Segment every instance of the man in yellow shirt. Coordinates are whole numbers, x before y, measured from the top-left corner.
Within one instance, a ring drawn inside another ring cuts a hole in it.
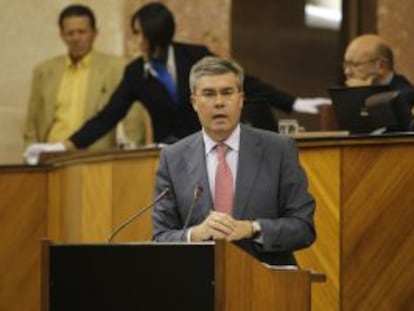
[[[125,63],[122,58],[93,51],[93,44],[97,34],[95,17],[91,9],[82,5],[69,5],[61,12],[59,18],[60,35],[68,50],[68,54],[56,57],[46,61],[37,66],[34,71],[26,124],[23,137],[26,145],[38,142],[46,142],[51,143],[63,141],[69,137],[88,119],[97,113],[108,100],[122,76]],[[135,144],[144,143],[146,110],[145,112],[141,106],[140,111],[134,111],[135,117],[133,121],[141,130],[131,127],[135,134],[133,138]],[[91,148],[96,149],[106,149],[116,147],[116,136],[114,130],[96,142]]]

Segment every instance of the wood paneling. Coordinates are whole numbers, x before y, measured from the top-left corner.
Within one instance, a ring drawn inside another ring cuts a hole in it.
[[[114,194],[113,199],[113,230],[127,219],[142,209],[148,206],[153,199],[153,190],[155,182],[155,173],[158,161],[158,156],[142,158],[139,161],[135,160],[121,161],[113,164],[113,190]],[[114,241],[143,241],[150,240],[152,236],[151,213],[152,209],[150,209],[143,214],[117,236]]]
[[[15,311],[28,310],[39,310],[40,294],[40,239],[46,235],[46,177],[43,171],[28,170],[16,172],[0,172],[0,187],[1,191],[0,210],[0,226],[1,230],[0,241],[0,310]]]
[[[305,148],[300,151],[300,159],[309,179],[309,189],[316,199],[315,225],[317,232],[317,239],[311,248],[297,252],[296,256],[301,266],[323,272],[327,277],[326,283],[316,284],[313,287],[312,298],[312,310],[339,310],[340,282],[339,266],[340,260],[340,218],[339,214],[340,198],[340,147],[319,147],[317,148]]]
[[[414,286],[412,282],[414,275],[411,268],[414,257],[414,193],[411,189],[414,182],[412,171],[414,164],[414,142],[398,139],[354,139],[338,140],[334,145],[328,146],[322,140],[313,145],[305,141],[300,151],[300,158],[310,180],[310,190],[316,199],[317,205],[315,216],[317,240],[310,248],[296,253],[301,266],[323,272],[327,275],[327,283],[313,285],[312,310],[414,310]]]
[[[50,228],[49,236],[52,240],[63,242],[105,242],[114,229],[140,209],[148,205],[152,200],[156,165],[158,160],[158,153],[151,153],[145,156],[138,153],[133,158],[127,157],[121,161],[108,157],[101,157],[83,158],[78,161],[71,161],[63,167],[59,167],[49,173],[49,212]],[[114,241],[130,241],[151,240],[151,235],[151,209],[120,233]]]
[[[402,145],[396,146],[380,146],[355,148],[349,147],[344,149],[345,156],[343,165],[344,175],[344,195],[342,205],[342,262],[341,266],[342,282],[342,301],[344,310],[414,310],[414,287],[413,283],[414,275],[412,267],[414,260],[414,192],[411,188],[414,184],[414,145]]]
[[[216,247],[216,273],[215,282],[219,286],[215,289],[216,301],[216,309],[220,311],[249,311],[264,310],[297,311],[310,310],[311,304],[311,275],[309,271],[301,270],[283,270],[271,269],[258,261],[234,245],[223,242],[217,242]]]
[[[408,39],[414,37],[414,21],[411,17],[411,15],[414,10],[414,2],[411,0],[402,0],[398,1],[390,0],[377,0],[378,4],[377,13],[377,22],[378,34],[388,42],[392,47],[394,54],[395,68],[397,72],[403,74],[409,81],[414,82],[414,61],[413,57],[414,53],[414,41]]]

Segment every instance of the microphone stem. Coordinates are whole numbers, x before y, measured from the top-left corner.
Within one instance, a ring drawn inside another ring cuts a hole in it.
[[[184,239],[185,231],[187,228],[189,224],[190,219],[192,215],[193,210],[196,202],[199,196],[200,192],[200,188],[201,187],[197,186],[196,187],[194,190],[193,198],[188,212],[184,224],[182,231],[181,238],[182,241]]]
[[[132,216],[116,228],[112,233],[107,240],[109,244],[110,244],[115,237],[121,230],[132,222],[153,206],[155,204],[163,198],[168,193],[169,189],[170,188],[166,188],[153,202],[149,205],[139,211],[139,212]]]

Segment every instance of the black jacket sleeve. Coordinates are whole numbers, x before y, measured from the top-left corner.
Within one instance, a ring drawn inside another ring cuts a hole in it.
[[[246,74],[244,84],[244,90],[247,103],[265,103],[270,105],[273,107],[286,112],[292,112],[293,108],[293,104],[296,98],[293,96],[279,90],[261,81],[257,78]]]

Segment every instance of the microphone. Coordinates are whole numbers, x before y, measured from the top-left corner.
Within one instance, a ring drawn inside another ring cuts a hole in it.
[[[170,190],[167,186],[148,206],[139,210],[139,211],[124,222],[119,225],[112,233],[107,240],[109,244],[110,243],[120,231],[131,223],[158,202],[163,199],[169,196]]]
[[[187,228],[195,206],[197,201],[200,196],[200,195],[202,192],[202,187],[197,184],[194,190],[192,201],[183,226],[182,230],[181,241],[184,237],[185,231]]]

